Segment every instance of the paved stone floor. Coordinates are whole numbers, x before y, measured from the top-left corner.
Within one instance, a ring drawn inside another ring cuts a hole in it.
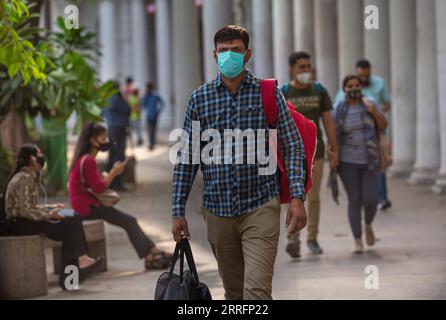
[[[368,248],[363,255],[352,255],[351,250],[353,245],[347,219],[345,193],[341,194],[339,207],[332,201],[329,190],[325,189],[326,177],[322,194],[322,209],[319,241],[325,252],[320,256],[312,256],[304,245],[302,249],[303,257],[299,260],[293,260],[285,253],[284,218],[282,222],[281,235],[273,285],[273,298],[278,299],[446,299],[446,196],[433,195],[428,187],[410,187],[402,180],[391,179],[389,183],[390,195],[394,204],[390,211],[378,213],[374,226],[379,242],[373,249]],[[57,277],[52,275],[51,252],[47,254],[50,289],[48,295],[37,299],[153,299],[156,282],[161,272],[157,271],[145,272],[124,232],[117,228],[107,225],[108,271],[98,275],[81,285],[81,289],[74,292],[63,292],[57,285]],[[168,146],[161,146],[150,152],[142,148],[136,150],[138,161],[137,174],[138,186],[135,192],[124,194],[118,208],[136,216],[144,230],[164,249],[173,250],[174,246],[170,231],[170,199],[172,167],[168,160]],[[206,230],[199,211],[201,203],[201,181],[200,176],[194,185],[187,208],[187,216],[192,236],[192,246],[201,280],[209,286],[215,299],[222,299],[224,294],[215,261],[206,239]],[[365,268],[370,265],[376,266],[379,272],[379,289],[366,289],[364,284],[366,277]],[[302,239],[306,240],[303,230]],[[66,201],[68,199],[50,199]]]

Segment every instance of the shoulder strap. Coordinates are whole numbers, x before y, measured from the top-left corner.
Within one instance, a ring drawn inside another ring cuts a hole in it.
[[[290,84],[288,83],[284,84],[281,88],[281,90],[284,95],[288,94],[290,88]]]
[[[325,89],[321,82],[317,81],[316,81],[313,83],[315,88],[318,92],[319,93],[323,94],[321,93],[323,93]]]
[[[261,82],[261,87],[262,103],[264,112],[268,126],[274,128],[276,127],[278,114],[276,100],[275,95],[275,91],[277,83],[276,79],[263,79]]]
[[[182,241],[184,241],[183,244],[183,248],[186,258],[188,265],[190,270],[194,276],[197,282],[198,283],[199,283],[199,279],[198,274],[193,256],[189,241],[188,242],[187,238],[183,238]]]
[[[81,186],[84,191],[86,191],[85,181],[83,169],[84,168],[84,164],[87,158],[87,155],[83,155],[85,156],[82,156],[80,164],[80,172]]]
[[[181,245],[180,243],[176,243],[176,244],[173,256],[171,262],[170,266],[169,273],[168,281],[170,281],[173,275],[174,269],[177,261],[181,252]]]

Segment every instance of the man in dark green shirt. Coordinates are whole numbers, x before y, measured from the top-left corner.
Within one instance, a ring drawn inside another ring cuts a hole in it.
[[[313,171],[313,186],[307,195],[308,205],[307,203],[308,220],[307,243],[310,250],[313,254],[322,254],[323,252],[317,240],[320,211],[320,187],[322,178],[325,149],[322,131],[320,125],[320,120],[322,120],[329,144],[328,151],[331,169],[335,170],[339,161],[339,155],[335,130],[335,125],[331,115],[332,105],[331,99],[325,88],[318,82],[313,82],[313,72],[310,55],[305,52],[298,52],[292,54],[289,58],[290,72],[292,79],[290,83],[286,84],[282,87],[282,91],[286,99],[293,103],[296,108],[296,110],[312,121],[317,125],[317,146]],[[299,234],[290,235],[288,237],[287,251],[291,256],[296,258],[300,257],[300,247]]]

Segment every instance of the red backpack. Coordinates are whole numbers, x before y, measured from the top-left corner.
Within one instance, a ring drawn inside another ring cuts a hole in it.
[[[293,104],[288,101],[287,104],[292,117],[301,136],[305,152],[304,167],[306,173],[305,177],[304,188],[305,195],[312,188],[312,172],[317,142],[317,128],[313,121],[308,119],[298,112],[296,110]],[[264,112],[267,122],[269,128],[276,128],[278,113],[277,105],[275,96],[276,84],[277,83],[275,79],[264,79],[261,83],[261,88],[262,100]],[[277,139],[277,162],[279,173],[280,199],[281,203],[290,203],[291,201],[289,182],[286,172],[285,165],[279,141]]]

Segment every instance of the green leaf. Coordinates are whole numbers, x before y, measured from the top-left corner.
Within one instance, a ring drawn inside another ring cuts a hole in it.
[[[8,69],[8,75],[11,79],[12,78],[16,75],[19,70],[19,64],[17,63],[13,63],[15,64],[11,64]]]
[[[18,3],[21,8],[25,13],[28,17],[29,15],[29,10],[26,4],[22,1],[18,1]]]
[[[27,71],[22,71],[22,76],[24,80],[25,84],[26,84],[30,81],[31,77],[31,74]]]
[[[43,70],[45,67],[45,63],[44,59],[41,55],[37,56],[36,61],[36,62],[39,68]]]
[[[30,41],[26,40],[22,41],[23,46],[27,47],[31,50],[34,50],[34,46],[33,45]]]

